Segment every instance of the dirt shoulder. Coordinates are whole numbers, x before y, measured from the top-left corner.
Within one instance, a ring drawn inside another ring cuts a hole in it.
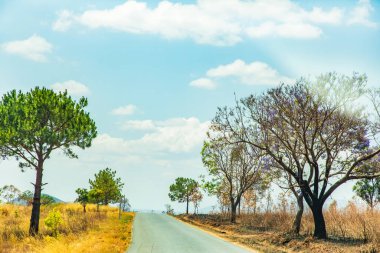
[[[366,244],[360,241],[356,241],[332,239],[327,241],[321,240],[316,240],[311,237],[302,236],[296,237],[275,231],[261,231],[245,227],[238,223],[236,224],[231,224],[226,221],[220,221],[209,215],[179,215],[175,217],[180,220],[201,228],[222,238],[227,240],[241,244],[249,248],[262,252],[272,253],[293,252],[350,252],[373,253],[380,252],[380,250],[377,246],[370,244]]]

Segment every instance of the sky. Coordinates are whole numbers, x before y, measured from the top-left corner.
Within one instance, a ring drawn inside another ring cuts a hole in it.
[[[77,187],[88,187],[88,181],[98,170],[111,167],[125,183],[124,191],[134,209],[164,209],[164,205],[170,202],[168,195],[169,185],[179,176],[197,178],[208,171],[201,164],[200,152],[207,128],[218,107],[232,105],[235,99],[264,91],[282,82],[291,83],[302,76],[309,77],[332,71],[349,75],[354,72],[367,73],[369,86],[380,87],[380,1],[368,0],[324,1],[256,0],[141,1],[55,0],[1,0],[0,5],[0,95],[14,89],[27,91],[36,86],[44,86],[58,91],[67,90],[74,99],[84,96],[89,100],[88,109],[98,128],[98,135],[91,148],[78,152],[79,159],[69,159],[58,150],[45,165],[43,181],[47,183],[42,191],[66,201],[74,201]],[[0,185],[13,184],[22,190],[31,190],[35,175],[33,170],[21,172],[14,159],[0,161]],[[338,190],[333,197],[343,199],[351,197],[350,187],[346,186]],[[216,200],[206,197],[200,208],[213,205]],[[184,204],[171,203],[179,212],[185,208]]]

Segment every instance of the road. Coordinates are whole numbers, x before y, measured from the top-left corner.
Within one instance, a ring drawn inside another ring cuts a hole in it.
[[[245,253],[254,252],[245,249],[223,240],[175,219],[165,214],[145,213],[137,213],[135,219],[133,226],[133,234],[132,243],[127,253],[225,253]]]

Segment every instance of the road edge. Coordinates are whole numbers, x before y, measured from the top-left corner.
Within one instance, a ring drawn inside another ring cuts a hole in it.
[[[189,226],[197,229],[202,231],[206,233],[222,240],[230,243],[243,249],[247,250],[252,253],[263,253],[263,252],[256,249],[251,248],[243,244],[224,237],[219,235],[218,233],[210,229],[205,228],[199,225],[195,225],[195,222],[190,223],[190,222],[185,221],[177,217],[172,215],[167,215]]]

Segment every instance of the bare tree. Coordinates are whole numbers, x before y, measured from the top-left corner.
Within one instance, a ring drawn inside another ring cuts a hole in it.
[[[219,137],[224,134],[220,132],[217,126],[212,126],[209,133],[209,141],[204,143],[202,154],[203,163],[208,168],[211,175],[217,177],[226,187],[225,189],[228,194],[230,205],[230,221],[235,224],[236,220],[236,215],[237,207],[241,200],[242,195],[256,183],[259,183],[262,175],[262,170],[263,160],[260,153],[260,150],[244,143],[233,144],[229,144],[230,141]]]
[[[311,84],[306,80],[302,79],[292,86],[281,85],[280,87],[274,88],[259,96],[253,95],[241,100],[234,108],[220,108],[213,121],[227,137],[233,135],[239,142],[246,143],[261,150],[275,161],[283,171],[290,175],[300,190],[314,217],[314,237],[323,239],[327,237],[326,227],[322,209],[327,198],[340,186],[350,180],[365,178],[372,178],[380,176],[379,166],[367,166],[363,169],[362,163],[376,163],[375,158],[380,152],[380,148],[371,146],[368,131],[371,125],[368,119],[358,111],[351,113],[346,109],[355,98],[355,94],[359,93],[366,82],[366,76],[360,76],[355,74],[351,77],[341,76],[334,74],[328,74],[322,76],[315,82],[320,89],[311,89]],[[319,91],[326,91],[333,90],[339,87],[351,88],[350,92],[344,92],[346,96],[337,101],[333,96]],[[305,165],[300,164],[305,160]]]

